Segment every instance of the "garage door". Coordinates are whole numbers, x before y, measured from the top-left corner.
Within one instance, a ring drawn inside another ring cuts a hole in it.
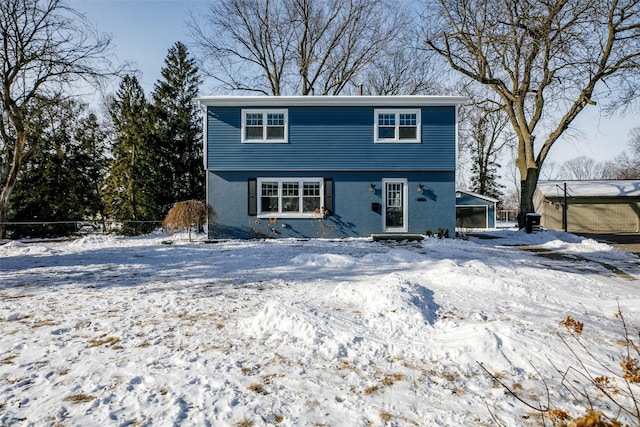
[[[488,223],[487,218],[487,206],[456,206],[456,227],[461,228],[486,228]]]
[[[638,232],[638,216],[632,203],[571,204],[570,202],[568,212],[568,225],[569,231],[602,232]]]

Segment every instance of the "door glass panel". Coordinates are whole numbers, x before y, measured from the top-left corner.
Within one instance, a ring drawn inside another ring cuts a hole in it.
[[[403,203],[403,190],[404,184],[399,182],[394,183],[386,183],[386,211],[385,226],[388,228],[399,228],[404,227],[403,220],[404,216]]]

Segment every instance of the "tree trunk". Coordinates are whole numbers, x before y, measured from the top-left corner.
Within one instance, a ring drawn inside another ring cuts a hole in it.
[[[517,218],[519,227],[523,229],[526,225],[526,214],[534,212],[533,196],[537,185],[539,174],[539,168],[529,168],[527,170],[526,177],[520,181],[521,189],[521,193],[520,210]]]
[[[4,239],[6,237],[5,222],[7,221],[9,202],[10,197],[16,182],[16,177],[9,176],[4,184],[0,190],[0,239]]]
[[[4,186],[0,195],[0,239],[5,239],[5,226],[4,222],[6,221],[8,212],[8,201],[4,201],[7,197],[5,195],[6,192]]]
[[[6,235],[5,223],[7,219],[10,198],[16,183],[18,174],[21,167],[24,154],[24,149],[26,141],[26,132],[19,131],[25,127],[23,126],[16,126],[18,129],[18,134],[15,139],[15,143],[14,152],[12,153],[11,164],[6,172],[6,175],[1,176],[0,189],[0,239],[4,239]]]

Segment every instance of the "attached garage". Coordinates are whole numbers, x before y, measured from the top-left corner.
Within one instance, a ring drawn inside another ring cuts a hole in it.
[[[497,200],[489,197],[462,190],[456,191],[456,228],[495,228],[496,220],[496,208]]]
[[[607,181],[539,181],[534,197],[534,205],[537,213],[542,215],[541,224],[545,229],[563,230],[563,207],[566,199],[567,231],[572,232],[617,233],[633,233],[640,232],[640,181],[634,180],[609,180]]]

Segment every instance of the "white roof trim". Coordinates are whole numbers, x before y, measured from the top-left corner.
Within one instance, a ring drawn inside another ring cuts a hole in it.
[[[588,181],[556,180],[554,181],[539,181],[537,188],[545,197],[564,197],[564,184],[567,183],[567,197],[640,197],[640,180],[592,180]]]
[[[431,106],[454,106],[468,102],[470,98],[462,96],[431,96],[414,95],[410,96],[207,96],[195,98],[194,101],[204,106],[233,106],[244,107],[249,106],[272,107],[317,106],[378,106],[382,107]]]
[[[497,202],[500,200],[486,196],[476,193],[465,190],[459,190],[459,189],[455,191],[457,192],[464,193],[471,196],[492,202]]]

